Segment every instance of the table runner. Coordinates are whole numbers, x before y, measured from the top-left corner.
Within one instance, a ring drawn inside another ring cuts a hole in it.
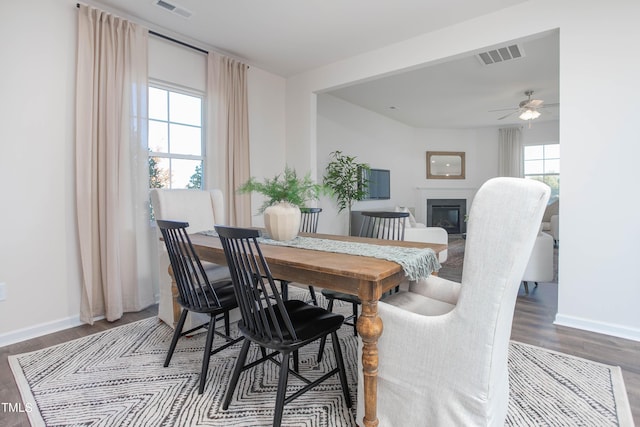
[[[356,242],[350,242],[328,239],[298,236],[288,241],[279,241],[271,239],[268,235],[264,234],[258,238],[258,243],[279,246],[284,246],[305,249],[372,257],[395,262],[401,265],[409,281],[427,277],[432,273],[439,270],[441,266],[434,251],[429,248],[414,248],[380,245]],[[218,237],[216,230],[209,230],[198,233],[210,236]]]
[[[414,248],[380,245],[356,242],[348,242],[336,240],[300,236],[288,241],[277,241],[264,236],[258,239],[259,243],[305,249],[372,257],[388,260],[400,264],[409,280],[416,280],[423,278],[440,269],[439,261],[434,251],[429,248]]]

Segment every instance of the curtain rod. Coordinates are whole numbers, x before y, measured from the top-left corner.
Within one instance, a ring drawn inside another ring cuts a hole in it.
[[[149,33],[153,35],[161,38],[175,43],[189,48],[205,54],[205,55],[209,53],[208,51],[192,45],[187,43],[159,33],[149,29]]]
[[[150,34],[175,43],[189,48],[195,50],[204,54],[208,54],[209,52],[208,51],[192,45],[187,43],[165,35],[152,30],[148,30]],[[78,8],[80,7],[80,3],[76,3],[76,7]]]

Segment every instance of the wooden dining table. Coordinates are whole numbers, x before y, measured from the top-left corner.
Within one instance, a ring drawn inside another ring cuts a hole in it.
[[[404,270],[398,263],[378,258],[363,256],[296,248],[286,246],[262,244],[261,248],[273,275],[278,279],[310,285],[358,296],[362,304],[361,313],[357,322],[357,331],[363,342],[363,352],[362,357],[364,385],[364,406],[365,414],[362,422],[365,427],[377,426],[377,380],[378,358],[377,342],[383,331],[383,321],[378,315],[378,302],[381,296],[401,283],[405,278]],[[442,244],[387,240],[323,234],[302,234],[304,236],[352,242],[358,242],[382,245],[433,249],[437,257],[442,250],[447,250],[447,244]],[[201,260],[222,264],[227,264],[219,238],[203,234],[193,234],[189,236]]]

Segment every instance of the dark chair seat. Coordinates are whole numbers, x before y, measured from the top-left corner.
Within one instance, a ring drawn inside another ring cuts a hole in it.
[[[329,313],[326,309],[305,303],[299,300],[288,300],[283,302],[286,311],[295,332],[296,339],[295,340],[287,330],[283,316],[277,311],[276,315],[278,322],[277,328],[283,331],[283,338],[279,340],[275,324],[270,321],[271,335],[274,338],[269,339],[257,334],[252,334],[244,325],[242,321],[239,322],[239,328],[242,333],[246,333],[250,338],[263,347],[278,350],[286,347],[294,350],[320,338],[327,335],[328,332],[335,331],[340,328],[344,320],[344,316],[333,313]]]
[[[212,283],[213,290],[215,291],[215,297],[209,287],[202,290],[198,290],[195,295],[200,299],[204,301],[210,301],[210,305],[208,307],[206,304],[202,306],[192,305],[189,310],[194,312],[203,313],[210,313],[214,315],[221,314],[228,310],[227,307],[237,307],[237,304],[232,283],[231,281],[221,281],[223,282]],[[183,307],[191,305],[188,301],[183,300],[179,294],[176,301]],[[218,302],[216,304],[216,297]]]
[[[204,261],[201,261],[202,265],[209,280],[215,287],[215,283],[222,281],[230,282],[230,274],[229,270],[227,266]]]
[[[361,304],[360,300],[357,296],[339,292],[330,290],[323,289],[321,292],[324,297],[327,298],[335,299],[347,302],[357,304]]]

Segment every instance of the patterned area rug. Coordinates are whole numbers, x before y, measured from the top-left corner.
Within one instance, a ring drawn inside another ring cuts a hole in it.
[[[265,363],[243,373],[229,410],[223,412],[221,405],[240,344],[212,356],[205,391],[201,396],[197,394],[204,333],[180,341],[169,367],[163,369],[163,363],[173,330],[155,318],[150,318],[93,335],[34,352],[9,357],[10,363],[25,404],[35,408],[28,415],[33,426],[91,425],[100,426],[271,426],[278,374],[276,364]],[[509,357],[509,369],[511,389],[507,425],[518,426],[562,425],[583,426],[624,426],[633,424],[620,369],[528,345],[512,342]],[[283,426],[313,426],[334,427],[355,426],[354,413],[345,406],[338,379],[334,378],[285,406]],[[311,345],[300,355],[301,373],[315,379],[335,366],[331,345],[327,346],[322,363],[316,364],[317,345]],[[356,350],[357,342],[350,327],[341,328],[341,342],[346,361],[351,394],[355,401],[357,375]],[[289,393],[301,387],[302,383],[293,377],[289,381]],[[257,358],[260,350],[252,347],[253,357]]]

